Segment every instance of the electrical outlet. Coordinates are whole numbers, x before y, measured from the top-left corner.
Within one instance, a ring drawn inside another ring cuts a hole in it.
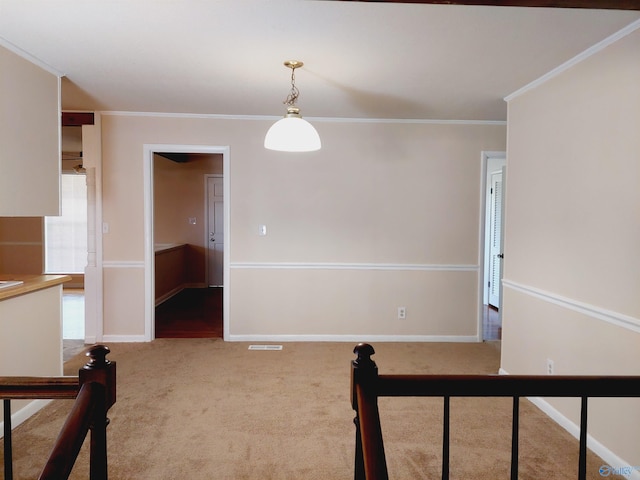
[[[405,319],[406,317],[406,308],[404,307],[398,307],[397,315],[398,319]]]
[[[547,366],[546,373],[549,375],[553,375],[554,373],[554,361],[550,359],[547,359]]]

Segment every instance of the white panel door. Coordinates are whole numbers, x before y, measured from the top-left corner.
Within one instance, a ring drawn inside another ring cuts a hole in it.
[[[208,224],[208,282],[209,286],[223,286],[223,268],[224,246],[224,214],[223,191],[223,177],[207,177]]]
[[[491,173],[491,200],[490,223],[490,243],[489,288],[489,304],[498,308],[500,307],[500,289],[501,275],[502,253],[502,214],[503,192],[503,184],[502,171]]]

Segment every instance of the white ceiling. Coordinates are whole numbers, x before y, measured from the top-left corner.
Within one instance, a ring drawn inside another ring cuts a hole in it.
[[[506,106],[503,98],[595,44],[640,18],[638,11],[496,7],[300,0],[0,0],[0,44],[12,44],[66,75],[63,84],[64,109],[239,115],[282,115],[285,109],[282,103],[290,88],[290,70],[282,66],[285,59],[303,60],[306,66],[296,72],[296,83],[301,93],[298,104],[304,117],[488,120],[506,120]]]

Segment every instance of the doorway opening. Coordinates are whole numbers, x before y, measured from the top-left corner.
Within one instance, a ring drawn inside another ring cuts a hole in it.
[[[93,125],[93,116],[84,114],[71,114],[63,112],[61,122],[61,215],[56,217],[44,217],[44,273],[68,274],[72,280],[63,285],[62,306],[62,330],[63,362],[67,360],[84,349],[87,342],[85,306],[85,272],[88,263],[89,223],[89,193],[87,171],[84,166],[83,149],[83,128]]]
[[[155,338],[205,338],[222,337],[222,303],[223,281],[224,229],[223,164],[221,154],[155,152],[153,168],[153,222],[155,282]]]
[[[228,211],[228,148],[173,145],[145,145],[145,200],[145,230],[146,234],[145,261],[147,285],[145,307],[146,316],[145,335],[148,340],[156,338],[225,338],[228,327],[228,316],[224,307],[228,299],[228,247]],[[217,178],[219,196],[215,205],[209,205],[208,178]],[[217,235],[211,238],[212,230],[209,219],[213,216],[217,224]],[[220,273],[216,283],[210,280],[212,270]],[[216,215],[208,213],[213,209]],[[215,264],[215,269],[208,265]]]
[[[503,260],[503,224],[504,194],[506,159],[506,152],[483,152],[484,229],[483,250],[483,275],[482,302],[480,306],[481,318],[480,332],[483,340],[500,340],[502,329],[501,295],[502,289],[501,285]]]
[[[63,345],[66,349],[67,343],[84,346],[85,334],[84,303],[84,272],[87,262],[87,196],[86,179],[84,173],[67,173],[64,169],[61,176],[61,216],[44,216],[44,274],[67,274],[73,279],[63,286],[62,331]]]

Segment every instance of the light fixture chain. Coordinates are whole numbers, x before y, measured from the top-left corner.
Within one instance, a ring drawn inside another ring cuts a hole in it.
[[[289,94],[283,102],[285,104],[289,106],[294,106],[299,96],[299,91],[295,84],[295,67],[291,67],[291,90]]]

